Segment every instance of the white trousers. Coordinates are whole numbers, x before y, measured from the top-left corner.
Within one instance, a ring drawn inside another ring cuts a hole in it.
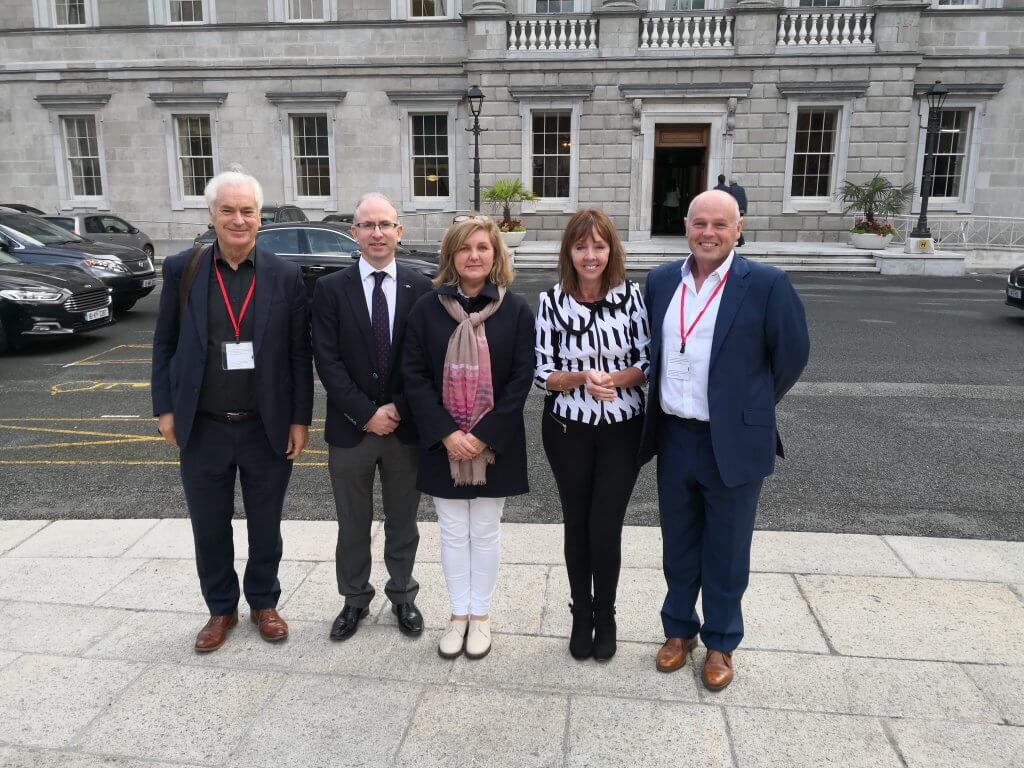
[[[439,524],[442,566],[449,592],[452,615],[489,615],[489,607],[495,589],[500,553],[500,524],[505,498],[480,498],[468,500],[456,500],[433,497]]]

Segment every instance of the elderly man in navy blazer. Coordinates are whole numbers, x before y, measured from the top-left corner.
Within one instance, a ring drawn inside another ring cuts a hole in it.
[[[712,190],[695,197],[686,216],[686,230],[691,253],[686,259],[652,269],[646,283],[646,301],[652,334],[649,403],[643,430],[640,459],[644,463],[657,454],[659,504],[663,541],[663,566],[668,589],[661,613],[666,639],[657,655],[656,668],[669,673],[682,667],[699,634],[708,651],[701,678],[707,690],[723,690],[733,679],[732,654],[743,638],[741,600],[748,583],[751,540],[760,489],[783,450],[776,429],[775,406],[798,379],[809,357],[809,340],[803,304],[783,271],[747,260],[733,252],[744,224],[735,199],[725,192]],[[699,591],[702,595],[703,625],[695,610]]]
[[[236,477],[240,479],[248,533],[249,551],[242,589],[262,639],[274,643],[286,639],[289,628],[276,609],[281,590],[277,573],[282,554],[281,513],[293,463],[307,443],[313,403],[312,356],[308,310],[299,267],[255,246],[263,195],[257,180],[243,173],[226,172],[212,178],[204,191],[217,241],[210,247],[194,248],[164,260],[163,284],[153,344],[151,389],[154,414],[163,438],[179,448],[181,475],[193,531],[200,584],[211,618],[196,637],[195,650],[203,654],[218,649],[238,619],[239,583],[233,564],[232,523]]]

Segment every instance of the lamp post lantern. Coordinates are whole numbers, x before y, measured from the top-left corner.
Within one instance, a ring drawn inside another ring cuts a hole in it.
[[[929,109],[926,131],[926,138],[921,185],[921,201],[918,221],[908,240],[908,246],[915,240],[932,240],[927,220],[927,208],[932,189],[935,160],[942,108],[949,91],[938,79],[925,93]],[[919,244],[914,250],[925,250]],[[931,244],[929,249],[933,249],[935,245]]]
[[[480,211],[480,171],[479,138],[482,131],[479,120],[485,95],[477,85],[471,85],[467,92],[467,96],[470,111],[473,117],[473,125],[467,130],[473,133],[474,137],[473,189],[474,193],[474,200],[473,211]]]

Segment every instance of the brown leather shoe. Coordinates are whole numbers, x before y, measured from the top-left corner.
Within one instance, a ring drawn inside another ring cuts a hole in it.
[[[705,688],[714,692],[720,691],[727,687],[732,681],[734,676],[732,654],[708,649],[706,658],[702,673],[702,681]]]
[[[658,651],[656,658],[656,667],[658,671],[667,673],[676,671],[685,665],[688,653],[697,646],[697,636],[690,638],[668,638]]]
[[[237,624],[239,614],[235,611],[230,614],[211,616],[207,623],[199,632],[196,638],[194,648],[197,653],[207,653],[217,650],[224,644],[229,630]]]
[[[250,617],[252,622],[258,626],[260,635],[265,641],[274,643],[285,640],[288,636],[288,625],[274,607],[266,609],[250,609]]]

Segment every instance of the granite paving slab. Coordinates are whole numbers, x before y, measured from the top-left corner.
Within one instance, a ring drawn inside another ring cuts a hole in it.
[[[733,764],[722,709],[678,703],[614,699],[573,695],[570,705],[567,765],[583,768],[627,768],[731,768]]]
[[[0,741],[14,745],[56,748],[67,747],[80,731],[107,707],[121,691],[143,672],[144,666],[122,662],[49,656],[22,655],[0,670]]]
[[[63,655],[80,655],[96,642],[114,632],[124,623],[139,615],[125,610],[47,603],[11,602],[0,607],[0,648],[36,653]]]
[[[6,557],[49,557],[66,558],[101,557],[105,558],[121,556],[158,523],[154,519],[142,519],[92,520],[59,520],[55,521],[7,553]]]
[[[134,609],[149,606],[159,610],[208,614],[208,609],[202,597],[195,561],[191,559],[154,559],[149,561],[97,600],[97,605]],[[313,567],[312,563],[293,561],[282,561],[279,568],[278,575],[282,590],[282,603],[302,582]],[[236,560],[235,569],[241,582],[244,574],[245,560]],[[241,599],[240,609],[245,610],[244,595]]]
[[[455,661],[450,678],[452,683],[496,688],[511,687],[549,692],[600,695],[698,702],[697,683],[689,664],[675,674],[661,674],[656,671],[654,661],[658,644],[618,642],[616,656],[604,664],[593,660],[578,661],[569,656],[567,640],[563,638],[494,634],[491,654],[481,660],[471,660],[461,657]]]
[[[755,531],[751,552],[751,571],[791,573],[887,576],[907,576],[912,575],[881,537],[869,535],[765,531]]]
[[[1005,666],[970,664],[964,664],[961,668],[971,677],[984,694],[999,710],[1002,716],[1009,725],[1024,726],[1024,666]]]
[[[1024,582],[1024,542],[987,541],[958,539],[890,536],[885,538],[912,570],[914,575],[925,578],[1006,582]]]
[[[11,651],[0,651],[0,669],[14,661],[21,654]]]
[[[622,640],[646,643],[661,643],[664,639],[660,613],[665,593],[664,578],[661,569],[624,568],[620,575],[616,608],[617,637]],[[548,581],[543,624],[540,634],[568,638],[571,629],[570,594],[567,575],[564,566],[552,567]]]
[[[813,609],[838,653],[849,655],[930,660],[1000,663],[1014,664],[1024,657],[1024,607],[1006,586],[978,582],[822,576],[797,576]]]
[[[57,752],[22,748],[0,747],[0,764],[6,768],[199,768],[198,766],[179,763],[155,763],[127,758],[87,755],[63,751]]]
[[[290,560],[315,561],[320,562],[327,561],[334,562],[338,531],[338,524],[334,521],[284,520],[281,526],[283,545],[283,559]],[[376,527],[380,523],[374,522],[372,526]]]
[[[60,603],[90,605],[142,566],[146,561],[126,558],[16,558],[2,557],[0,561],[0,582],[3,586],[5,599],[16,601]]]
[[[1024,728],[1002,725],[959,725],[954,729],[943,723],[902,721],[891,723],[890,727],[897,745],[906,762],[907,768],[1020,768],[1024,754]]]
[[[154,760],[169,760],[218,765],[225,762],[265,705],[286,679],[280,673],[160,665],[150,668],[134,681],[88,729],[78,742],[84,751]]]
[[[726,710],[738,765],[744,768],[851,768],[903,768],[899,758],[892,748],[878,719],[831,714],[817,714],[731,707]]]
[[[125,553],[127,557],[183,559],[194,559],[195,551],[190,519],[184,518],[169,518],[161,520],[143,536]],[[236,557],[248,553],[248,541],[245,520],[234,519],[232,524],[234,549]]]
[[[306,768],[331,765],[357,766],[390,765],[422,691],[419,685],[391,681],[383,682],[349,678],[341,685],[337,679],[314,676],[297,675],[289,678],[262,710],[249,729],[244,740],[234,752],[229,765],[241,768]]]
[[[453,662],[440,658],[436,650],[441,630],[426,630],[421,637],[408,637],[400,633],[396,626],[385,626],[363,623],[355,634],[343,641],[330,641],[329,636],[331,622],[305,623],[303,642],[297,646],[294,671],[335,675],[354,675],[385,680],[396,680],[440,684],[448,680]],[[311,633],[308,643],[305,636]]]
[[[398,765],[426,768],[449,768],[454,765],[469,767],[501,766],[511,768],[527,768],[562,765],[568,701],[565,696],[512,691],[447,686],[439,688],[428,688],[420,699],[396,761]]]
[[[1000,722],[1000,715],[961,668],[950,663],[861,658],[748,650],[742,648],[734,655],[735,681],[722,692],[712,693],[700,688],[701,699],[710,704],[887,717]],[[695,669],[702,669],[706,650],[702,646],[693,653]]]
[[[48,525],[50,521],[42,520],[1,520],[0,525],[0,555],[15,547],[28,538]]]
[[[288,620],[316,621],[333,620],[343,607],[344,599],[338,592],[335,563],[333,561],[314,564],[302,582],[279,601],[279,610]],[[369,622],[385,600],[382,589],[387,577],[382,564],[378,568],[375,563],[371,576],[371,581],[377,592],[370,605],[370,617],[362,623]],[[413,575],[419,578],[418,566]]]

